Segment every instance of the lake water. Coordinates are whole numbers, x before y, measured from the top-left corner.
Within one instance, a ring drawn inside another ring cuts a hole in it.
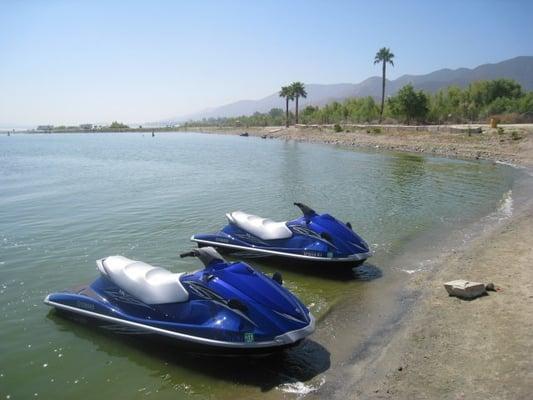
[[[500,165],[393,153],[355,151],[328,146],[230,136],[177,133],[158,134],[155,138],[137,133],[109,134],[22,135],[0,136],[0,399],[57,398],[194,398],[277,397],[308,393],[333,378],[337,366],[363,355],[399,311],[402,285],[418,272],[431,267],[430,255],[437,252],[448,234],[488,215],[509,212],[510,192],[517,174],[512,168]],[[371,245],[377,254],[350,277],[338,277],[270,264],[253,264],[266,272],[281,271],[287,286],[305,302],[319,319],[316,333],[299,347],[267,359],[240,360],[203,358],[82,326],[58,316],[41,302],[49,292],[89,282],[96,277],[95,259],[120,254],[179,271],[197,269],[200,265],[193,259],[178,259],[177,254],[192,247],[189,237],[194,233],[213,231],[225,224],[225,212],[241,210],[282,221],[300,216],[292,202],[299,201],[349,222]]]

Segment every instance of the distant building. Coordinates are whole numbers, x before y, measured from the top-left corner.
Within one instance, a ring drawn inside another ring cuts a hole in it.
[[[80,124],[79,127],[84,130],[89,130],[93,129],[93,124]]]
[[[54,129],[54,126],[52,125],[39,125],[37,128],[37,130],[42,131],[50,131]]]

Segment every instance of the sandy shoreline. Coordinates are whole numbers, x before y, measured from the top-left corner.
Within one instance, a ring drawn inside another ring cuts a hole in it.
[[[429,126],[425,127],[403,126],[396,127],[392,126],[345,126],[343,132],[335,132],[331,126],[264,127],[234,128],[203,127],[199,128],[184,127],[183,131],[236,135],[246,132],[251,136],[316,143],[320,143],[355,147],[428,154],[439,156],[468,159],[483,159],[533,167],[533,124],[523,124],[519,125],[501,125],[499,130],[490,128],[486,125]],[[472,128],[473,132],[480,128],[483,133],[455,133],[454,130],[466,131]]]
[[[410,399],[530,399],[533,388],[533,280],[533,201],[525,201],[510,217],[495,223],[460,249],[444,256],[434,273],[420,274],[411,280],[410,289],[423,291],[413,308],[401,322],[389,342],[368,361],[350,365],[345,368],[346,384],[335,392],[335,398]],[[464,301],[448,296],[442,283],[458,278],[494,283],[502,290],[471,301]]]
[[[528,399],[533,391],[533,203],[530,196],[533,191],[531,181],[527,180],[521,204],[509,205],[509,215],[467,242],[464,248],[443,256],[438,269],[430,275],[414,277],[410,283],[411,289],[421,291],[421,295],[385,346],[369,360],[365,360],[343,367],[342,375],[346,378],[333,394],[335,398],[418,399]],[[481,134],[410,132],[373,134],[364,132],[349,132],[335,133],[331,130],[312,128],[268,128],[246,129],[250,136],[266,136],[280,139],[432,154],[449,157],[484,159],[520,165],[531,171],[533,164],[533,126],[503,126],[504,133],[485,128]],[[464,301],[448,296],[442,282],[460,278],[493,283],[502,290],[471,301]],[[240,134],[244,129],[211,129],[211,133]],[[310,396],[322,397],[320,390]]]

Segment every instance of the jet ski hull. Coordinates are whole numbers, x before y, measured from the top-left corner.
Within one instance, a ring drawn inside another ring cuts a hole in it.
[[[99,326],[114,333],[130,335],[172,342],[190,352],[230,354],[267,354],[296,345],[315,330],[315,321],[308,309],[291,293],[277,282],[243,263],[215,262],[211,267],[180,277],[181,283],[187,290],[189,298],[181,302],[160,304],[146,304],[117,285],[106,275],[102,275],[91,284],[71,290],[49,294],[43,301],[76,321]]]
[[[279,249],[274,249],[259,247],[252,245],[249,246],[217,241],[217,236],[212,234],[210,238],[203,238],[209,235],[193,235],[190,240],[197,243],[200,247],[207,246],[212,246],[225,253],[231,254],[241,259],[263,258],[289,259],[301,262],[302,264],[311,263],[324,263],[334,265],[334,264],[356,266],[362,264],[367,259],[373,255],[372,251],[357,253],[343,257],[338,257],[316,256],[305,254],[305,250],[298,252],[286,252]]]
[[[202,338],[184,334],[171,330],[158,329],[154,326],[136,323],[124,319],[114,318],[101,314],[51,301],[47,297],[44,302],[55,309],[58,314],[73,321],[111,332],[117,335],[125,335],[138,337],[155,342],[161,342],[191,353],[230,355],[267,355],[297,346],[302,340],[313,332],[315,328],[315,321],[313,317],[308,326],[299,330],[287,333],[291,336],[290,341],[247,343],[240,343],[206,340]]]

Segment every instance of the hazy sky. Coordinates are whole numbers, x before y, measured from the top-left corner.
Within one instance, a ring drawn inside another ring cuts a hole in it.
[[[296,80],[311,83],[357,82],[381,72],[372,62],[378,47],[389,46],[396,55],[395,67],[390,69],[391,79],[406,73],[419,74],[445,67],[472,67],[521,55],[533,55],[533,1],[357,1],[177,1],[20,1],[0,0],[0,126],[120,121],[129,122],[153,121],[178,116],[241,99],[255,99],[271,94],[283,84]]]

